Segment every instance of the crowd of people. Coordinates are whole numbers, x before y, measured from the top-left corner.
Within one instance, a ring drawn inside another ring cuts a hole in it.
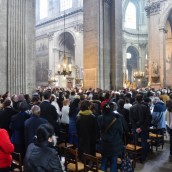
[[[31,97],[27,94],[23,94],[10,96],[8,92],[0,97],[1,102],[0,119],[0,172],[9,172],[11,167],[12,158],[11,154],[13,151],[21,153],[25,172],[52,171],[63,171],[60,162],[56,148],[56,144],[61,141],[60,134],[61,129],[68,133],[68,142],[74,145],[75,148],[78,148],[79,160],[83,161],[83,153],[94,155],[98,151],[102,153],[101,168],[102,171],[106,171],[110,160],[110,168],[112,172],[117,172],[117,158],[122,155],[125,146],[129,140],[128,133],[133,133],[137,138],[141,137],[142,155],[141,159],[143,163],[146,159],[149,148],[147,143],[149,127],[158,128],[161,133],[168,131],[170,135],[170,156],[172,156],[172,94],[171,90],[166,88],[158,90],[144,88],[136,90],[131,90],[125,89],[118,91],[110,91],[98,89],[91,89],[85,90],[76,88],[71,90],[60,88],[53,89],[47,88],[43,91],[37,89]],[[56,143],[57,136],[58,138]]]

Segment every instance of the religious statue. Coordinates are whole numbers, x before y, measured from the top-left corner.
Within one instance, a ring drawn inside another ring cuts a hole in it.
[[[152,78],[152,83],[158,83],[159,81],[160,76],[159,75],[159,71],[158,64],[155,62],[153,62],[152,65],[152,73],[151,80]]]
[[[148,66],[149,65],[145,64],[145,78],[148,78],[149,74],[149,71]]]
[[[158,64],[155,62],[153,62],[152,65],[152,70],[153,74],[152,72],[153,75],[158,75],[159,73],[158,68]]]

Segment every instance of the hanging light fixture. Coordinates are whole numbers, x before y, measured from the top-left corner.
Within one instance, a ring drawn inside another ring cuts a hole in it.
[[[65,41],[66,37],[65,32],[65,10],[64,13],[64,35],[63,33],[64,41],[64,47],[63,56],[63,60],[62,64],[59,64],[58,67],[57,71],[57,75],[63,75],[65,78],[66,75],[70,76],[72,72],[71,64],[68,64],[68,62],[65,51]]]

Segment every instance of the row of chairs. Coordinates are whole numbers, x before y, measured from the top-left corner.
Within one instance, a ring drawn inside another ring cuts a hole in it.
[[[65,148],[65,165],[66,171],[78,172],[82,171],[87,172],[103,172],[103,171],[99,169],[99,164],[101,160],[101,154],[97,153],[96,152],[96,156],[94,156],[87,154],[84,153],[83,156],[83,163],[78,161],[78,153],[77,149],[67,148]],[[117,160],[117,165],[120,170],[120,167],[122,160],[123,159],[119,158]],[[133,165],[133,170],[134,172],[134,167],[133,160],[131,160],[131,164]]]
[[[78,163],[78,158],[77,149],[73,149],[74,145],[67,142],[68,138],[68,134],[66,132],[62,131],[61,132],[61,138],[63,138],[63,141],[57,145],[60,157],[64,155],[65,155],[66,160],[65,163],[66,168],[70,169],[74,171],[82,171],[80,170],[91,168],[85,163],[89,161],[87,160],[92,160],[93,162],[91,163],[95,164],[94,168],[98,169],[98,162],[100,162],[101,158],[101,154],[97,152],[95,157],[90,155],[84,154],[83,157],[85,159],[84,164],[79,162]],[[150,130],[149,135],[148,143],[150,146],[152,151],[153,149],[153,147],[155,147],[157,152],[157,149],[161,146],[163,150],[164,140],[164,134],[157,129],[156,130],[154,129],[155,130]],[[141,159],[142,153],[142,147],[136,144],[136,142],[132,143],[130,143],[126,145],[126,151],[131,158],[132,160],[133,167],[137,166],[136,165],[136,161],[139,159]],[[23,171],[22,161],[21,154],[16,152],[12,153],[13,159],[12,165],[15,167],[13,171],[14,172],[18,171],[21,172]],[[118,158],[118,166],[120,166],[121,160],[122,159]],[[68,158],[71,153],[74,158],[73,159],[69,158]],[[141,142],[140,138],[137,143]],[[133,138],[133,136],[131,133],[130,136],[132,135]],[[76,164],[74,165],[71,164]]]

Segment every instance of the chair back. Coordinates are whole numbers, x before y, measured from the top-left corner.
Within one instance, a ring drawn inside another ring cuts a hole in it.
[[[14,168],[13,172],[18,171],[18,168],[20,172],[24,171],[23,170],[22,160],[21,153],[13,152],[12,155],[12,167]]]
[[[65,151],[65,165],[66,169],[70,168],[70,165],[68,164],[72,164],[72,168],[74,168],[76,172],[78,172],[78,162],[77,164],[78,160],[78,151],[75,149],[67,148],[66,146]],[[70,169],[69,169],[69,170],[73,171]]]
[[[65,147],[67,147],[68,137],[68,133],[64,130],[60,130],[59,133],[59,141],[58,139],[59,143],[64,143],[65,145]]]
[[[97,157],[87,154],[84,153],[83,155],[84,163],[84,171],[86,172],[90,171],[97,172],[99,171],[99,167],[98,162],[99,161]]]

